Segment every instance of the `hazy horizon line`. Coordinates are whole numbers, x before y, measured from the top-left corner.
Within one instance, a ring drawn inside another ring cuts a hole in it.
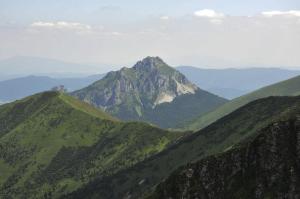
[[[57,58],[37,56],[33,56],[15,55],[16,56],[11,56],[6,58],[2,58],[1,57],[0,62],[7,61],[19,58],[27,58],[45,60],[50,61],[61,62],[61,64],[65,63],[66,64],[71,64],[85,66],[96,67],[100,67],[99,70],[102,67],[111,67],[111,69],[104,69],[105,72],[88,71],[88,72],[81,71],[77,71],[55,72],[56,71],[51,72],[50,73],[57,74],[69,73],[70,74],[96,74],[101,74],[106,73],[110,71],[115,71],[120,69],[123,67],[132,67],[136,63],[143,59],[139,59],[134,62],[123,64],[104,63],[84,62],[80,62],[65,60]],[[170,66],[171,66],[175,68],[182,67],[190,67],[199,69],[212,70],[230,70],[234,69],[238,70],[257,69],[272,69],[295,70],[300,70],[300,66],[284,66],[253,64],[253,66],[249,65],[251,64],[246,64],[238,66],[210,66],[202,64],[197,65],[195,64],[168,64],[168,62],[165,62]],[[23,75],[20,73],[13,73],[15,74],[10,74],[13,75]],[[32,75],[38,74],[42,74],[44,73],[32,73]],[[157,56],[164,60],[165,60],[162,56]],[[48,73],[50,72],[45,72],[44,74],[50,74]],[[156,56],[152,56],[150,57],[154,57]],[[0,69],[1,71],[1,67],[0,65]],[[143,56],[146,57],[148,56]]]

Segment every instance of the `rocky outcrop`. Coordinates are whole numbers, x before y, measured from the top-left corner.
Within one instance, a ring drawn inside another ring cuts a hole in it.
[[[189,93],[194,94],[198,88],[187,80],[184,75],[169,66],[158,57],[148,57],[143,60],[136,63],[137,64],[131,68],[124,67],[119,71],[115,71],[111,72],[103,79],[91,86],[90,89],[94,88],[95,90],[97,85],[105,85],[105,87],[97,88],[97,92],[96,92],[87,96],[82,95],[82,91],[75,92],[74,95],[86,101],[91,102],[95,105],[104,108],[109,108],[112,106],[119,105],[126,101],[127,94],[132,94],[135,101],[139,102],[139,106],[149,106],[154,108],[158,104],[166,102],[171,102],[175,97]],[[167,95],[169,99],[165,100],[163,96]],[[102,100],[97,100],[100,96]]]
[[[157,186],[156,191],[148,198],[159,199],[249,199],[279,199],[283,198],[290,199],[296,199],[300,198],[300,117],[274,123],[263,129],[259,132],[258,136],[238,145],[224,153],[206,158],[198,162],[187,165],[179,169],[161,184]]]

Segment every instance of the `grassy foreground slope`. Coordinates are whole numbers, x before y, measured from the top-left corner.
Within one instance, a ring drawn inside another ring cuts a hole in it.
[[[57,92],[45,92],[8,104],[0,106],[0,198],[55,198],[72,191],[91,181],[96,176],[110,175],[118,171],[131,166],[140,161],[161,151],[174,140],[183,134],[159,129],[144,123],[125,123],[117,120],[105,113],[73,98]]]
[[[257,130],[265,127],[271,123],[285,118],[285,117],[295,113],[300,113],[300,97],[267,97],[269,98],[260,99],[250,103],[240,108],[205,128],[183,139],[176,144],[171,146],[162,152],[132,167],[108,177],[100,177],[90,183],[82,188],[63,198],[86,198],[90,199],[97,198],[97,199],[142,198],[152,191],[154,187],[179,167],[199,160],[210,155],[230,150],[235,144],[248,139],[257,134]]]
[[[300,76],[284,81],[268,86],[253,92],[230,101],[221,106],[215,110],[209,113],[199,117],[194,120],[184,124],[185,128],[192,130],[200,129],[212,123],[240,107],[254,100],[266,97],[273,96],[295,96],[300,95]]]

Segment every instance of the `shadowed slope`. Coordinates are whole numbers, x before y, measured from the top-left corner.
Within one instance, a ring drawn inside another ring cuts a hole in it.
[[[196,163],[189,164],[177,170],[164,182],[157,187],[155,193],[149,198],[158,199],[172,198],[175,199],[191,199],[195,198],[204,199],[211,199],[228,198],[235,199],[270,198],[274,199],[289,198],[296,198],[300,197],[300,117],[291,114],[289,118],[282,118],[283,120],[272,124],[265,128],[259,130],[258,135],[248,142],[243,142],[224,153],[208,157]]]

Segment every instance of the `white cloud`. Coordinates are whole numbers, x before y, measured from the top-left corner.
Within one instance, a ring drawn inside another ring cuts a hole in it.
[[[168,16],[161,16],[160,19],[163,20],[169,20],[171,18]]]
[[[199,10],[195,12],[194,11],[194,16],[198,17],[199,18],[204,18],[208,19],[211,23],[215,25],[219,25],[223,23],[223,20],[225,16],[226,15],[220,12],[217,12],[213,10],[209,9],[202,9],[204,10]]]
[[[210,9],[202,9],[204,10],[199,10],[195,12],[194,13],[195,16],[197,17],[212,18],[222,18],[226,16],[222,13],[220,13]]]
[[[79,23],[42,21],[33,23],[30,27],[14,29],[4,27],[0,28],[0,52],[0,56],[27,55],[46,57],[52,57],[75,62],[85,62],[94,63],[101,62],[122,65],[133,62],[140,57],[153,54],[163,57],[173,65],[187,64],[192,65],[221,67],[278,66],[300,66],[300,45],[296,45],[300,42],[300,17],[271,17],[266,19],[261,13],[250,17],[244,16],[231,16],[213,11],[202,11],[181,17],[170,17],[169,21],[162,21],[161,17],[169,15],[154,16],[152,20],[142,21],[124,26],[114,24],[103,26],[93,24],[91,31],[78,28],[86,26]],[[282,15],[283,12],[266,13],[266,15],[273,16],[277,14]],[[289,15],[295,16],[297,12],[288,11]]]
[[[63,21],[53,22],[45,22],[39,21],[31,24],[30,26],[36,28],[43,28],[58,29],[62,29],[79,30],[91,30],[91,26],[89,25],[79,23],[75,22],[67,22]]]
[[[118,32],[114,31],[116,32],[111,32],[111,35],[116,36],[120,36],[124,35],[120,32]]]
[[[56,25],[54,23],[50,22],[35,22],[30,25],[33,27],[53,27]]]
[[[217,18],[213,19],[210,19],[210,21],[212,24],[219,25],[223,23],[223,19]]]
[[[300,17],[300,10],[292,10],[288,11],[267,11],[260,13],[264,16],[267,17],[279,16]]]

